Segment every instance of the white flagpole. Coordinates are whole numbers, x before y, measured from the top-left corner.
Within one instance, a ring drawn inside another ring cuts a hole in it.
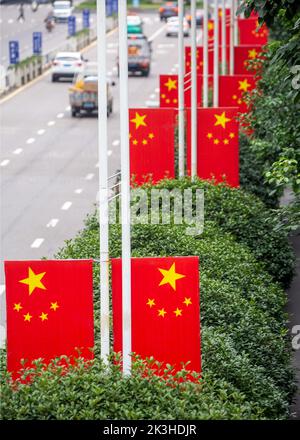
[[[108,148],[107,129],[107,83],[106,60],[106,3],[101,0],[97,0],[97,49],[98,71],[98,147],[99,169],[99,217],[100,239],[100,313],[101,335],[101,358],[107,365],[110,348],[109,345],[109,228],[108,205],[108,157],[107,152]]]
[[[128,98],[128,53],[127,30],[127,2],[123,0],[118,0],[119,36],[119,62],[120,102],[120,130],[121,162],[121,208],[122,230],[122,325],[123,369],[123,373],[127,375],[131,374],[131,355],[132,350],[131,345],[131,253],[130,220],[130,174],[129,151],[129,121]]]
[[[229,68],[230,75],[233,75],[234,73],[234,0],[231,0],[230,15],[230,70]]]
[[[197,175],[197,46],[196,23],[196,0],[191,0],[191,176],[193,180]]]
[[[179,64],[178,73],[178,151],[179,173],[179,177],[183,177],[185,173],[184,152],[185,154],[185,137],[184,133],[185,129],[184,112],[184,41],[183,28],[184,6],[184,0],[179,0],[178,4],[179,12],[179,22],[178,45],[178,66]]]
[[[208,76],[209,68],[208,61],[209,63],[208,52],[208,0],[204,0],[203,3],[204,8],[203,27],[203,107],[208,107]]]
[[[225,75],[226,73],[226,43],[227,45],[226,38],[226,17],[225,0],[222,0],[222,21],[221,19],[222,27],[221,31],[222,33],[222,75]]]
[[[234,8],[234,46],[237,46],[238,44],[238,18],[236,14],[237,10],[238,4],[237,0],[233,0]]]
[[[219,27],[218,4],[218,0],[215,0],[214,5],[214,62],[213,85],[213,105],[214,107],[218,107],[219,99]]]

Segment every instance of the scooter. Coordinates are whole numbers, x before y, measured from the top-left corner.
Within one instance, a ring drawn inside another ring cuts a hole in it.
[[[48,32],[52,32],[52,31],[54,27],[54,20],[47,20],[45,25]]]

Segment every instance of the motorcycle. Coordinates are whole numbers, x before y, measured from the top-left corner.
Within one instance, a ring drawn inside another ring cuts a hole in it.
[[[49,19],[48,21],[47,19],[45,25],[48,32],[52,32],[52,31],[54,27],[54,21],[53,19]]]
[[[38,9],[38,2],[35,0],[33,0],[31,4],[31,8],[33,12],[36,12]]]

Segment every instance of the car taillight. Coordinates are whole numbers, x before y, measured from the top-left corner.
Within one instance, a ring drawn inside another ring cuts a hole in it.
[[[81,65],[82,67],[82,62],[78,62],[76,65],[80,67]]]
[[[174,8],[175,12],[177,12],[178,14],[179,9],[180,8],[176,7]]]
[[[149,65],[149,60],[145,60],[141,62],[142,67],[143,66],[146,67]]]
[[[164,8],[162,7],[160,7],[159,10],[159,12],[163,12]]]

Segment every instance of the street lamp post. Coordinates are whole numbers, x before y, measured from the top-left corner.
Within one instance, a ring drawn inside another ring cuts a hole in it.
[[[182,177],[184,176],[184,171],[185,167],[184,160],[184,146],[185,141],[184,136],[184,76],[184,45],[183,24],[184,0],[179,0],[178,4],[179,12],[179,22],[178,45],[178,103],[178,136],[179,172],[179,176]]]
[[[196,0],[191,0],[191,176],[193,180],[197,175],[197,46],[196,23]]]

